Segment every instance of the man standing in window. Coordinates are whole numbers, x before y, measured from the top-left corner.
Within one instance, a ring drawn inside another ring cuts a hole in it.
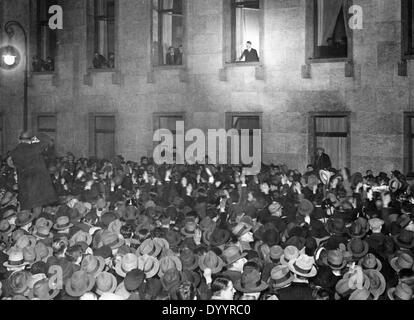
[[[245,58],[244,62],[257,62],[259,61],[259,57],[257,52],[256,50],[252,48],[252,44],[249,40],[246,44],[246,48],[242,54],[240,58],[240,61],[242,61],[244,57]]]
[[[169,49],[169,50],[166,56],[166,64],[169,65],[175,65],[175,51],[174,47],[171,46]]]
[[[325,149],[324,149],[320,147],[315,151],[317,152],[316,157],[314,168],[315,168],[318,173],[321,170],[330,169],[332,166],[330,158],[325,152]]]

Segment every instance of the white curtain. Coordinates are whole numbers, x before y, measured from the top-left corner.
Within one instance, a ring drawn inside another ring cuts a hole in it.
[[[260,10],[248,8],[236,8],[236,45],[237,53],[239,57],[246,47],[246,42],[248,41],[252,42],[252,47],[257,50],[260,57],[259,47],[260,49]]]
[[[343,0],[317,0],[318,18],[318,46],[327,46],[327,39],[333,35],[338,16],[343,5]]]

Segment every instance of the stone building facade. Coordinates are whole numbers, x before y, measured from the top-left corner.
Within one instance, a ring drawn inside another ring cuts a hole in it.
[[[29,92],[29,122],[34,131],[39,124],[39,116],[55,117],[57,151],[61,154],[71,151],[78,156],[88,156],[96,153],[97,117],[107,115],[116,120],[102,134],[113,134],[115,152],[135,161],[144,155],[151,155],[154,144],[152,140],[153,133],[159,124],[159,117],[173,115],[184,118],[186,129],[195,128],[207,129],[230,128],[232,117],[254,115],[259,119],[263,137],[263,162],[285,163],[302,171],[311,160],[317,141],[315,134],[315,117],[341,117],[345,120],[346,165],[355,170],[389,171],[393,169],[408,170],[412,156],[410,121],[410,111],[414,112],[412,99],[414,72],[414,64],[405,58],[403,50],[403,0],[354,0],[363,10],[363,29],[351,30],[348,42],[349,58],[328,61],[313,59],[308,55],[312,40],[313,16],[313,0],[260,0],[260,63],[235,63],[228,57],[231,40],[231,0],[184,0],[183,46],[185,57],[183,66],[155,66],[151,53],[153,28],[152,0],[115,0],[115,70],[91,70],[91,58],[88,1],[82,0],[58,1],[63,9],[63,29],[57,32],[57,52],[54,73],[30,73]],[[0,71],[0,108],[3,119],[2,125],[3,152],[13,147],[22,124],[22,67],[12,71]],[[0,0],[0,21],[2,25],[9,20],[18,20],[28,29],[30,57],[36,50],[36,0]],[[21,37],[16,33],[15,45],[22,49]],[[1,43],[9,41],[2,32]]]

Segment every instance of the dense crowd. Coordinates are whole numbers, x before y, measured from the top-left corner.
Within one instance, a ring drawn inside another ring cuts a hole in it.
[[[0,192],[0,295],[2,299],[25,300],[277,300],[413,300],[414,225],[412,215],[414,208],[414,174],[359,172],[351,173],[347,168],[316,170],[311,164],[303,174],[284,165],[263,165],[260,173],[254,176],[243,176],[242,166],[202,165],[155,165],[150,158],[143,157],[139,162],[125,161],[121,156],[108,160],[89,158],[76,159],[72,154],[57,158],[49,154],[46,158],[47,176],[54,188],[37,187],[35,191],[17,181],[25,174],[14,168],[28,157],[20,158],[12,153],[1,165]],[[48,199],[46,204],[38,199]]]

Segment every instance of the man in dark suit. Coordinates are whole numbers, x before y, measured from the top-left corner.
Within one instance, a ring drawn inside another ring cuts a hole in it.
[[[332,166],[330,158],[325,152],[326,151],[322,148],[317,148],[316,153],[317,151],[316,158],[314,167],[318,173],[321,169],[322,170],[330,169]]]
[[[246,45],[246,48],[242,54],[240,58],[240,61],[242,61],[244,57],[244,62],[257,62],[259,61],[259,57],[257,52],[256,50],[252,48],[252,44],[249,40]]]
[[[168,52],[166,56],[166,64],[169,65],[175,65],[176,58],[175,51],[174,47],[170,47]]]

